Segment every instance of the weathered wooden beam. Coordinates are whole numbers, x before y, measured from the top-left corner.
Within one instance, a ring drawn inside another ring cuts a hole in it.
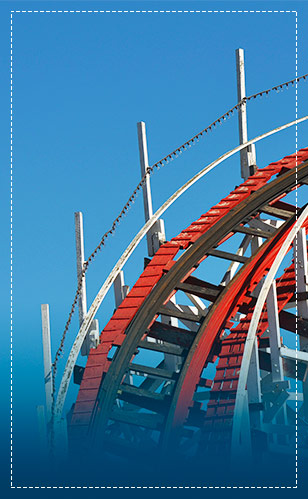
[[[189,293],[209,301],[214,302],[220,293],[224,288],[223,286],[218,286],[207,282],[192,276],[189,276],[184,282],[177,285],[175,289]]]
[[[195,333],[191,331],[181,328],[176,327],[156,321],[155,321],[151,327],[148,331],[148,336],[166,342],[176,345],[186,349],[190,347],[195,337]]]
[[[153,351],[157,351],[163,353],[171,355],[182,356],[183,354],[183,348],[175,344],[162,343],[158,343],[151,341],[145,340],[141,340],[141,341],[138,346],[145,349]]]
[[[241,263],[247,263],[245,262],[249,259],[247,257],[239,255],[224,251],[213,249],[211,249],[211,250],[207,252],[207,254],[215,257],[223,259]]]
[[[195,314],[191,312],[186,311],[182,311],[178,309],[174,308],[169,308],[166,306],[161,306],[157,312],[158,313],[165,316],[174,317],[179,319],[182,320],[194,322],[200,322],[203,316],[199,314]]]
[[[162,378],[168,380],[175,380],[177,376],[176,373],[169,371],[165,369],[157,368],[143,365],[132,363],[129,364],[129,369],[130,373],[139,374],[153,377],[158,378]]]
[[[273,206],[269,205],[264,205],[261,210],[262,212],[278,218],[280,218],[284,220],[288,220],[294,213],[295,212],[289,211],[288,211],[285,209],[277,208]]]
[[[284,310],[282,310],[279,315],[280,324],[282,328],[287,330],[288,331],[299,334],[301,336],[308,338],[308,320],[304,319]]]
[[[118,391],[117,398],[124,401],[142,408],[156,412],[161,413],[165,413],[168,406],[167,402],[170,397],[166,395],[159,393],[151,392],[142,388],[124,384],[120,386]]]
[[[270,231],[266,231],[256,228],[241,226],[240,225],[235,228],[235,232],[243,233],[249,235],[257,236],[259,237],[266,238],[266,239],[270,237],[271,233]]]

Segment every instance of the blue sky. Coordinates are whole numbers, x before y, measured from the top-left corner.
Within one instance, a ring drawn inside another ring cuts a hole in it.
[[[14,13],[13,18],[13,148],[14,172],[14,397],[16,453],[23,452],[18,440],[26,423],[29,427],[29,438],[36,438],[36,405],[44,402],[40,312],[40,303],[50,304],[53,353],[58,345],[76,288],[74,232],[74,211],[83,211],[86,257],[90,254],[140,179],[136,125],[137,121],[144,120],[147,127],[150,164],[155,162],[200,130],[236,103],[235,48],[245,48],[247,94],[252,94],[295,77],[295,13],[112,14]],[[10,121],[9,95],[10,75],[10,8],[19,9],[88,9],[140,9],[139,2],[19,2],[1,3],[0,56],[1,148],[1,209],[3,220],[1,256],[5,263],[0,296],[4,305],[1,322],[5,344],[3,366],[8,367],[9,295],[9,157]],[[155,174],[151,180],[154,209],[195,173],[211,161],[238,143],[237,115],[233,117],[179,158]],[[171,238],[241,182],[238,155],[219,167],[179,200],[165,215],[167,238]],[[305,2],[148,2],[141,7],[178,10],[193,9],[261,9],[298,10],[298,74],[308,73],[306,23],[307,7]],[[143,223],[142,197],[140,195],[130,212],[90,269],[87,284],[89,305],[118,257]],[[251,138],[295,118],[295,88],[251,102],[248,107],[248,133]],[[257,164],[263,166],[295,151],[295,128],[257,144]],[[142,270],[146,247],[143,241],[125,269],[126,283],[132,286]],[[307,114],[307,82],[298,85],[298,116]],[[110,292],[99,315],[101,329],[111,315],[114,305]],[[298,148],[307,146],[308,124],[303,124],[298,129]],[[69,333],[66,355],[77,328],[77,314]],[[72,387],[69,402],[76,398],[76,387]]]

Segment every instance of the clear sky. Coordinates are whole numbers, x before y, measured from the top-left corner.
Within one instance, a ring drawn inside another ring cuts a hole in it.
[[[245,48],[247,94],[252,94],[295,77],[296,67],[295,13],[79,13],[13,13],[13,108],[14,304],[13,327],[14,419],[17,459],[21,449],[17,441],[27,424],[29,428],[29,439],[36,439],[36,405],[44,403],[40,303],[50,303],[53,354],[58,345],[76,288],[74,225],[74,211],[83,211],[86,258],[98,243],[140,179],[136,123],[141,120],[146,121],[150,164],[155,162],[200,130],[236,103],[235,48]],[[93,2],[72,2],[13,2],[0,4],[1,211],[2,217],[2,274],[1,299],[3,307],[1,316],[3,367],[8,368],[9,328],[9,245],[10,133],[10,9],[69,10],[123,9],[196,10],[242,10],[247,7],[252,10],[298,10],[298,75],[308,73],[307,48],[307,6],[305,2]],[[156,173],[152,179],[153,209],[158,208],[177,188],[208,163],[238,143],[238,116],[234,116],[178,159]],[[172,237],[226,195],[241,182],[239,160],[238,155],[220,166],[180,199],[164,216],[167,238]],[[87,284],[89,306],[112,266],[143,223],[142,195],[90,269]],[[248,132],[250,138],[295,119],[295,87],[248,104]],[[295,128],[257,144],[257,164],[261,167],[295,151]],[[125,269],[126,283],[132,286],[141,272],[146,249],[144,241]],[[298,117],[308,114],[307,82],[298,85]],[[98,316],[101,330],[111,315],[114,305],[111,291]],[[308,124],[298,128],[298,148],[307,146]],[[78,329],[77,313],[69,332],[64,358]],[[6,401],[8,396],[8,375],[6,370],[1,378]],[[2,432],[7,432],[7,412],[3,416]],[[68,399],[71,404],[77,392],[74,386]]]

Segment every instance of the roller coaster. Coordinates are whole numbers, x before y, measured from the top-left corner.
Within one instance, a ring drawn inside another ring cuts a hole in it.
[[[105,453],[131,456],[132,451],[141,458],[151,452],[160,457],[175,449],[179,456],[248,455],[262,452],[290,454],[297,444],[305,454],[308,449],[308,283],[307,250],[308,205],[298,206],[298,189],[305,194],[308,182],[308,147],[260,168],[256,166],[254,145],[260,140],[305,120],[307,116],[265,133],[251,140],[247,139],[245,90],[242,68],[238,69],[240,144],[207,166],[180,188],[153,215],[150,191],[150,175],[144,122],[138,123],[139,147],[146,223],[129,245],[103,284],[88,311],[85,302],[85,272],[81,213],[75,214],[77,251],[78,290],[80,328],[69,354],[57,395],[55,391],[55,364],[45,366],[46,392],[51,441],[68,433],[69,449],[98,449]],[[187,189],[219,164],[240,152],[243,182],[168,242],[165,237],[162,215]],[[143,271],[130,290],[124,283],[123,266],[145,235],[147,239],[149,257],[145,258]],[[115,291],[116,310],[100,334],[95,317],[111,285]],[[72,376],[80,386],[77,398],[65,421],[63,413],[66,396]],[[48,307],[42,305],[44,353],[48,357]],[[85,369],[76,365],[80,351],[87,356]],[[210,268],[217,268],[216,280],[207,278]],[[218,261],[227,262],[227,270],[220,274]],[[244,56],[239,49],[238,58]]]

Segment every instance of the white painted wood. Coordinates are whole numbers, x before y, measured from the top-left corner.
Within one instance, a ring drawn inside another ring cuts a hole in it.
[[[239,102],[245,97],[246,97],[245,80],[244,53],[243,49],[240,48],[236,50],[237,85],[237,89],[238,101]],[[241,164],[241,176],[245,181],[250,175],[250,166],[256,165],[256,158],[255,147],[256,146],[252,145],[244,149],[240,152]],[[246,103],[243,103],[241,107],[238,111],[239,125],[239,134],[240,144],[246,143],[248,139],[247,126],[247,114]]]
[[[144,206],[145,222],[149,221],[153,215],[152,199],[150,183],[150,176],[147,170],[149,166],[145,123],[142,121],[137,123],[137,127],[141,173],[142,179],[146,174],[145,182],[143,186],[143,198]],[[165,240],[165,229],[163,220],[157,220],[155,224],[148,230],[147,237],[148,256],[153,256]]]
[[[281,342],[279,320],[277,301],[276,281],[274,280],[269,290],[266,301],[267,305],[269,337],[271,358],[272,376],[272,381],[283,381],[284,377],[282,359],[280,353]]]
[[[42,304],[41,307],[42,332],[43,350],[44,376],[45,387],[46,409],[47,422],[49,422],[51,418],[52,400],[52,371],[51,348],[50,328],[49,309],[49,304]]]
[[[141,171],[142,178],[146,173],[149,166],[148,157],[145,122],[142,121],[137,123],[138,140]],[[150,184],[150,176],[148,173],[146,176],[145,183],[143,186],[143,196],[144,206],[145,220],[146,222],[153,216],[152,200]]]
[[[261,403],[261,383],[259,361],[258,346],[258,342],[256,337],[255,342],[252,352],[251,360],[247,380],[247,388],[248,404],[254,404]],[[251,411],[250,416],[250,421],[251,427],[255,429],[259,429],[261,425],[260,410],[256,411]],[[250,427],[245,426],[246,434],[244,440],[248,440],[250,443]],[[243,439],[243,433],[242,436]]]
[[[303,394],[301,393],[292,392],[288,392],[289,396],[289,401],[303,401]]]
[[[79,282],[80,277],[82,273],[85,259],[84,258],[84,245],[83,222],[83,217],[82,212],[75,212],[75,229],[76,251],[77,275],[77,281]],[[83,277],[82,282],[78,303],[79,307],[79,323],[81,327],[81,325],[85,316],[87,312],[86,287],[85,277]]]
[[[251,359],[248,375],[247,381],[248,403],[261,403],[261,397],[260,374],[259,362],[258,349],[258,345],[257,338],[255,338],[255,345],[254,343]]]
[[[114,288],[115,304],[117,309],[127,295],[129,291],[129,287],[125,284],[124,277],[124,273],[122,269],[117,276],[114,282]]]
[[[159,218],[179,197],[204,176],[221,163],[241,150],[250,144],[257,142],[283,130],[307,120],[308,116],[295,120],[263,134],[251,140],[245,144],[239,146],[225,153],[195,175],[181,187],[158,209],[150,220],[142,227],[123,253],[98,292],[78,332],[68,357],[58,393],[56,407],[56,416],[59,417],[62,413],[70,381],[82,343],[99,308],[103,300],[113,283],[120,270],[121,270],[142,239]]]
[[[295,264],[296,286],[296,292],[308,292],[308,275],[307,252],[307,246],[306,231],[303,227],[298,233],[294,243],[294,258]],[[308,381],[307,379],[302,383],[303,391],[303,409],[305,418],[308,422]],[[308,300],[297,301],[297,315],[302,318],[308,319]],[[299,346],[301,351],[308,352],[308,339],[301,336],[299,338]],[[300,359],[301,352],[297,352],[297,357],[299,361]]]
[[[308,364],[308,352],[292,349],[285,347],[281,347],[280,349],[280,353],[281,357],[288,359],[296,360],[300,362],[303,362]]]

